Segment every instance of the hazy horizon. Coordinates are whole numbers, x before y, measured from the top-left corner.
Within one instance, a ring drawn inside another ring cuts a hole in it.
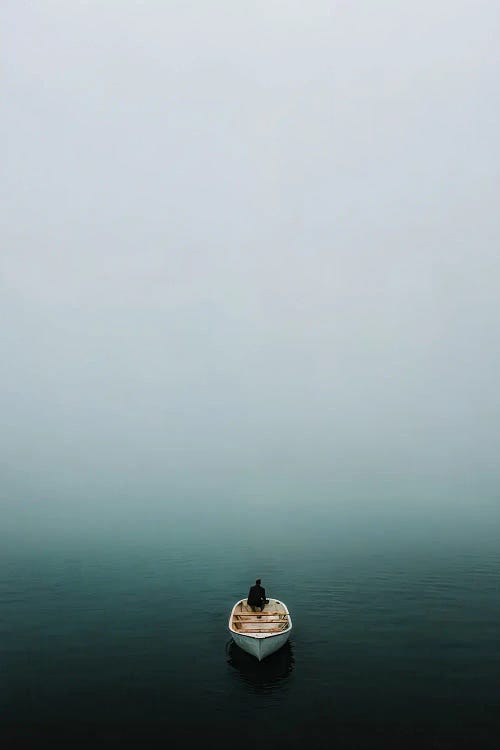
[[[424,3],[258,2],[248,6],[232,2],[31,2],[8,0],[2,6],[3,115],[0,126],[3,147],[1,288],[2,528],[16,537],[41,530],[106,527],[120,517],[159,519],[226,513],[237,502],[244,511],[319,508],[369,505],[370,498],[389,509],[419,506],[432,512],[438,502],[464,507],[493,501],[499,478],[499,195],[498,4],[492,1]]]

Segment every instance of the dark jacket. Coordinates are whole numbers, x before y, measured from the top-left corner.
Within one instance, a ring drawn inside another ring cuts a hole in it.
[[[266,602],[265,590],[261,585],[255,584],[250,588],[247,600],[249,606],[260,606]]]

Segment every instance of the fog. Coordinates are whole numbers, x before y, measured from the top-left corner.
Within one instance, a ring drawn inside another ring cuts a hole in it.
[[[216,525],[225,513],[306,514],[308,508],[360,507],[373,501],[394,509],[491,502],[499,477],[499,194],[498,4],[492,0],[424,2],[259,1],[75,2],[4,0],[0,13],[3,31],[2,58],[1,444],[1,525],[12,536],[47,529],[98,528],[126,519],[155,521],[197,515]]]

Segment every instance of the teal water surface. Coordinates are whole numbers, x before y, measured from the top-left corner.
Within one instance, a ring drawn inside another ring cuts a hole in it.
[[[249,747],[283,740],[289,749],[307,742],[314,747],[373,747],[379,740],[387,747],[495,747],[498,741],[500,696],[498,512],[492,505],[481,513],[438,511],[423,513],[377,512],[376,507],[357,514],[326,509],[264,518],[264,510],[248,517],[235,510],[218,520],[185,516],[171,525],[166,518],[114,533],[111,527],[95,535],[45,537],[25,544],[6,539],[1,555],[0,592],[2,737],[13,746],[33,746],[47,738],[90,747],[119,743],[204,741]],[[226,624],[233,601],[245,595],[256,575],[261,577],[269,595],[284,599],[293,616],[294,630],[288,646],[260,665],[231,642]]]

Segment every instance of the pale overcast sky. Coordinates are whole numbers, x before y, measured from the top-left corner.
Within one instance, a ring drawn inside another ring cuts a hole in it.
[[[1,363],[1,452],[4,518],[28,516],[41,508],[110,507],[179,502],[179,496],[259,498],[281,503],[293,496],[310,503],[316,493],[334,498],[339,482],[443,481],[473,487],[498,481],[500,344],[499,337],[499,4],[495,0],[259,1],[4,0],[0,9],[2,90]]]

